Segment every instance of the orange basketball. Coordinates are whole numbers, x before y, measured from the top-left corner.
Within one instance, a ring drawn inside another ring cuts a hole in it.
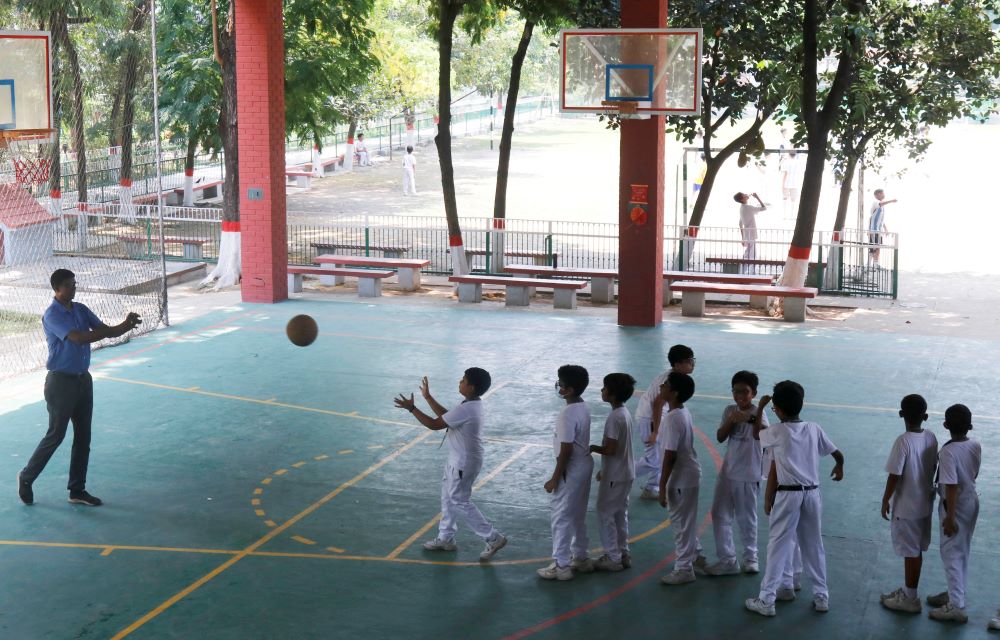
[[[286,333],[290,341],[297,346],[304,347],[313,343],[318,335],[318,326],[315,320],[309,315],[296,315],[288,321],[286,328]]]

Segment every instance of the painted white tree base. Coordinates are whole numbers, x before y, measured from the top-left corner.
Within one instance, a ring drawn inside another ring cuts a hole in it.
[[[199,283],[198,288],[204,288],[213,287],[216,291],[238,284],[241,278],[241,233],[237,231],[222,231],[218,262],[206,278]]]
[[[809,259],[797,259],[789,256],[786,261],[782,274],[776,286],[799,287],[804,286],[807,274]],[[770,298],[768,306],[768,313],[773,317],[782,317],[784,314],[784,298]]]

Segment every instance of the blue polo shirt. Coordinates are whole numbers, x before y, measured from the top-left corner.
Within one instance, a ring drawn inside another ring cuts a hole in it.
[[[43,327],[48,346],[47,370],[71,374],[81,374],[89,369],[91,353],[90,344],[76,344],[66,338],[72,330],[84,332],[107,326],[83,303],[71,302],[71,309],[67,309],[54,297],[52,302],[44,314],[42,320]]]

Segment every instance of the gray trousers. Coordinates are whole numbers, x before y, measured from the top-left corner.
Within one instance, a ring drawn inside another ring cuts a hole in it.
[[[91,375],[85,371],[81,376],[50,371],[46,378],[44,392],[49,418],[48,430],[21,473],[21,478],[31,484],[41,473],[65,437],[69,421],[73,423],[73,440],[70,464],[68,488],[71,492],[82,492],[85,487],[89,460],[93,403],[93,384]]]

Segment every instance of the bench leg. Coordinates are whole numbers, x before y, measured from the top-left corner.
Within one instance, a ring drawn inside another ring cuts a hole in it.
[[[662,307],[668,307],[673,301],[673,295],[672,291],[670,287],[670,281],[665,280],[663,284],[663,290]]]
[[[591,283],[591,298],[592,302],[605,303],[612,303],[614,300],[614,288],[613,279],[607,278],[592,278]]]
[[[320,283],[324,285],[340,285],[346,282],[346,276],[335,276],[320,276]],[[325,264],[321,267],[332,269],[341,267],[342,265]]]
[[[505,306],[529,306],[530,296],[528,287],[520,286],[513,286],[509,285],[506,287]]]
[[[786,297],[784,300],[784,320],[788,322],[804,322],[806,313],[806,298],[798,298]]]
[[[293,274],[291,273],[287,275],[288,281],[288,289],[290,293],[298,293],[303,291],[303,274]]]
[[[381,284],[382,278],[362,277],[358,279],[358,287],[359,297],[369,298],[381,296]]]
[[[145,257],[147,250],[147,244],[144,242],[125,241],[125,247],[126,255],[130,258],[140,258]]]
[[[458,285],[459,301],[469,303],[480,303],[482,300],[482,285],[478,283],[459,283]]]
[[[185,259],[196,260],[201,260],[203,255],[201,244],[183,244],[183,255]]]
[[[575,309],[577,306],[577,289],[554,289],[553,298],[554,304],[554,308],[563,309]]]
[[[749,304],[750,308],[755,309],[767,309],[767,296],[763,295],[754,295],[749,297]]]
[[[682,316],[691,317],[703,317],[705,312],[705,292],[695,292],[687,291],[682,294]]]
[[[401,288],[406,291],[416,291],[420,289],[421,284],[420,275],[421,271],[419,269],[407,268],[399,268],[397,273],[398,277],[398,281]]]

